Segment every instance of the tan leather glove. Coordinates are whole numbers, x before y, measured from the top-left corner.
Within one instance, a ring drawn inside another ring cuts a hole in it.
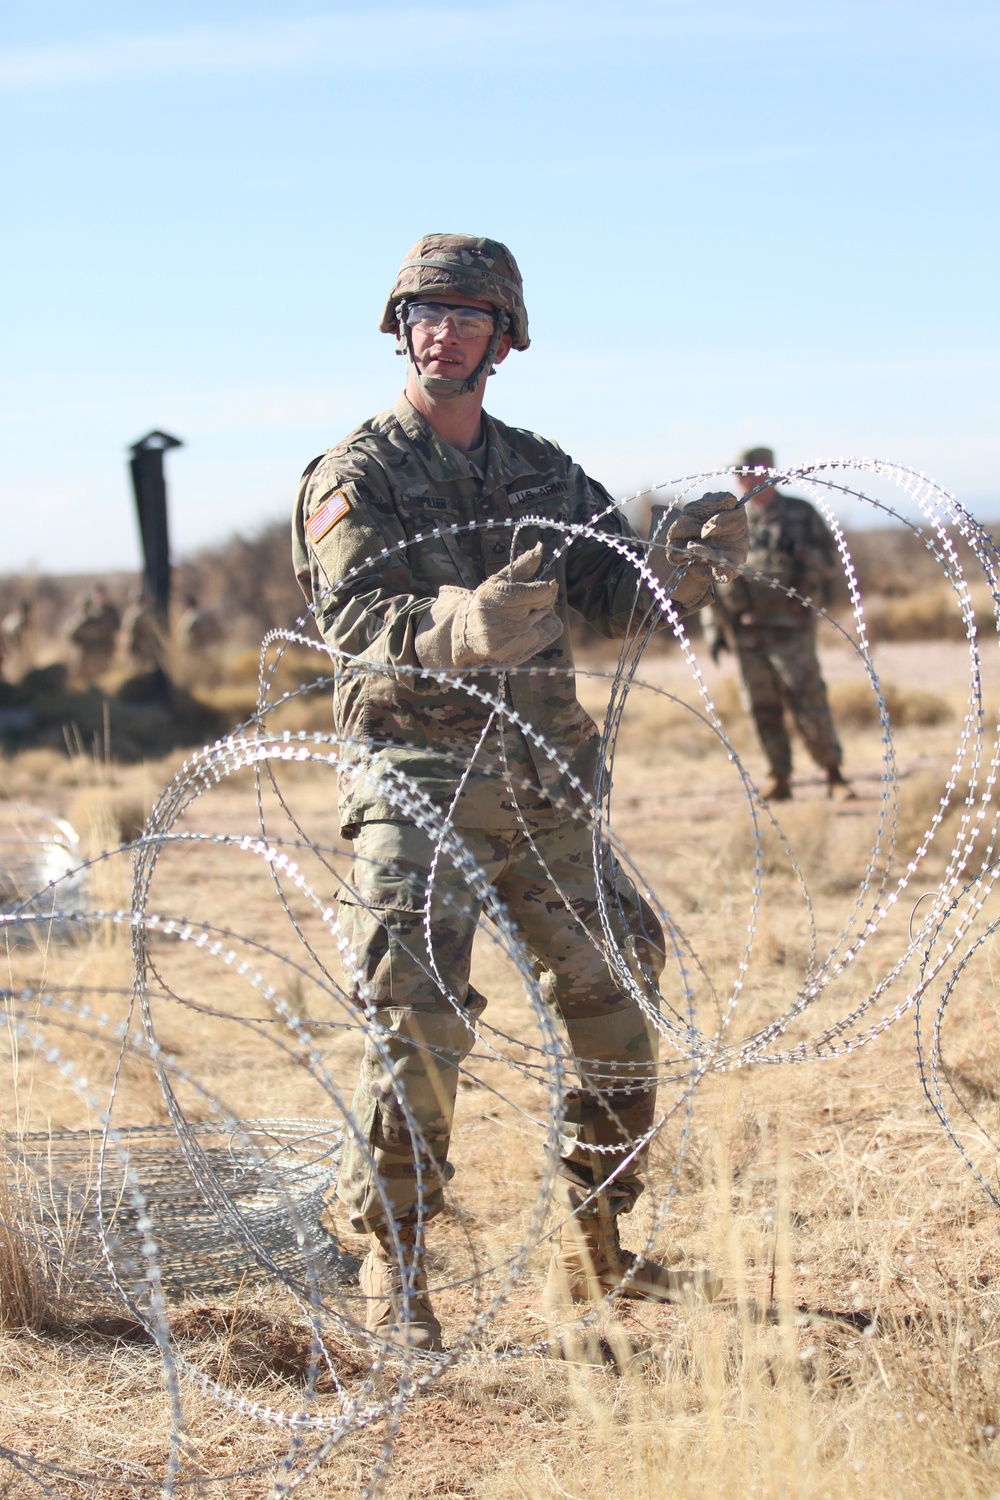
[[[687,504],[667,530],[665,541],[656,535],[666,514],[665,507],[653,506],[648,557],[649,566],[676,604],[686,610],[694,609],[707,599],[713,582],[727,583],[734,577],[736,568],[745,562],[748,548],[748,527],[745,509],[730,492],[711,492]]]
[[[414,646],[421,666],[431,669],[477,667],[500,669],[519,666],[560,637],[564,626],[554,611],[559,589],[555,579],[532,582],[544,555],[541,542],[472,590],[444,585],[417,629]]]

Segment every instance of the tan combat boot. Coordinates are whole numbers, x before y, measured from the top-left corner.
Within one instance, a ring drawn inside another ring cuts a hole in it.
[[[573,1216],[562,1225],[560,1243],[551,1260],[546,1286],[546,1299],[553,1304],[598,1300],[611,1293],[629,1298],[665,1302],[713,1301],[722,1291],[722,1282],[708,1272],[666,1267],[640,1258],[621,1246],[616,1218],[609,1214]]]
[[[400,1264],[391,1232],[386,1228],[370,1235],[371,1248],[360,1268],[358,1281],[367,1301],[366,1328],[384,1343],[393,1343],[426,1352],[439,1351],[443,1348],[440,1325],[434,1314],[427,1291],[427,1279],[422,1248],[419,1266],[414,1270],[416,1230],[414,1225],[399,1226],[398,1236],[405,1264]]]
[[[844,801],[857,800],[857,795],[849,782],[845,779],[839,766],[827,769],[827,794],[829,798]]]
[[[793,795],[791,785],[790,776],[786,774],[773,773],[770,781],[763,791],[764,799],[769,802],[791,800]]]

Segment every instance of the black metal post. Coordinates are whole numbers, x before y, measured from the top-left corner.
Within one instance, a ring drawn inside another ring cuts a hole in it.
[[[171,580],[169,553],[167,499],[163,457],[165,450],[182,446],[181,440],[155,429],[131,446],[132,457],[130,465],[144,558],[144,587],[162,628],[167,630]]]
[[[132,446],[130,466],[144,558],[144,574],[143,593],[154,614],[162,643],[168,639],[171,580],[169,548],[167,496],[164,469],[164,454],[167,449],[183,446],[182,441],[159,430],[152,430]],[[152,674],[152,698],[168,704],[171,698],[170,681],[164,668],[162,649]]]

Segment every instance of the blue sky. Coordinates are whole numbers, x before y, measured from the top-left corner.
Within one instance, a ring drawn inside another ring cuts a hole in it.
[[[740,0],[421,4],[316,0],[32,1],[0,27],[0,179],[6,210],[2,465],[5,571],[134,567],[139,553],[125,470],[125,447],[153,426],[175,432],[187,445],[168,459],[175,555],[285,516],[305,462],[396,396],[404,372],[376,321],[401,256],[421,232],[446,228],[491,234],[511,244],[524,273],[533,344],[491,380],[487,405],[498,417],[552,436],[618,494],[731,461],[739,447],[769,441],[787,463],[845,454],[895,459],[931,473],[987,518],[1000,515],[1000,354],[997,299],[1000,6],[975,0]]]

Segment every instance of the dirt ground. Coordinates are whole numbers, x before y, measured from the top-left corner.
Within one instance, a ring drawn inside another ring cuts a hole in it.
[[[363,1315],[348,1273],[326,1288],[320,1323],[329,1361],[310,1371],[309,1318],[274,1282],[241,1272],[199,1296],[196,1246],[186,1294],[168,1290],[159,1348],[124,1309],[73,1279],[72,1204],[41,1214],[31,1175],[8,1163],[6,1221],[62,1225],[64,1254],[29,1255],[21,1321],[12,1316],[10,1236],[0,1250],[0,1496],[158,1494],[173,1460],[180,1494],[265,1497],[288,1469],[303,1495],[360,1495],[385,1466],[388,1496],[579,1497],[994,1495],[1000,1492],[1000,1256],[995,1148],[1000,1100],[993,897],[980,878],[996,846],[989,778],[1000,676],[995,650],[982,667],[987,729],[980,750],[967,722],[968,654],[959,643],[882,644],[875,659],[896,719],[889,756],[855,656],[831,637],[822,650],[856,800],[828,802],[822,777],[796,743],[795,800],[755,824],[736,763],[708,725],[690,669],[676,651],[646,655],[617,736],[610,824],[634,875],[669,915],[677,944],[662,985],[665,1003],[719,1043],[716,1066],[692,1089],[664,1048],[663,1128],[650,1156],[649,1187],[627,1226],[626,1242],[670,1263],[713,1266],[726,1288],[713,1308],[615,1304],[571,1331],[554,1329],[541,1294],[549,1252],[546,1042],[511,959],[485,927],[477,941],[473,983],[489,997],[483,1036],[460,1083],[449,1206],[428,1235],[433,1296],[455,1361],[441,1372],[377,1370],[350,1322]],[[325,763],[277,760],[259,801],[252,768],[215,780],[178,817],[153,869],[147,910],[175,927],[151,936],[153,1026],[178,1107],[193,1121],[342,1121],[363,1041],[340,994],[340,962],[325,912],[350,855],[337,830],[334,772]],[[115,1025],[128,1014],[133,959],[127,922],[96,924],[71,943],[31,942],[7,950],[8,1021],[0,1098],[6,1131],[96,1130],[113,1086],[115,1126],[167,1126],[171,1109],[147,1049],[121,1051]],[[123,770],[37,751],[0,766],[0,791],[8,802],[75,817],[92,851],[114,844],[126,808],[149,807],[181,759]],[[758,783],[766,768],[740,708],[732,667],[697,656],[735,751]],[[128,911],[132,856],[116,854],[92,868],[91,890],[104,911]],[[579,693],[597,716],[607,702],[614,657],[584,662]],[[941,1094],[961,1155],[923,1094],[917,1056]],[[340,1220],[333,1225],[349,1264],[365,1247]],[[940,1065],[934,1062],[934,1018],[943,999]],[[261,852],[281,842],[293,871]],[[770,1035],[798,998],[802,1013]]]

